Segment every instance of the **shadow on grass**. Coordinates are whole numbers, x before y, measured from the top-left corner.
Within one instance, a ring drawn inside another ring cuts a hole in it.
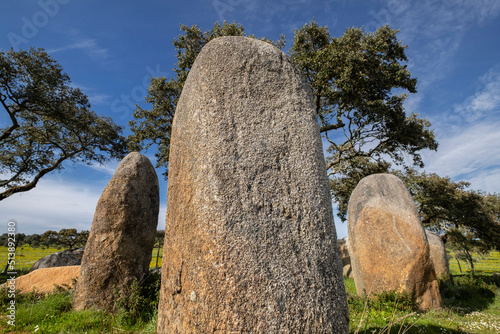
[[[386,328],[373,327],[364,329],[357,332],[360,334],[371,334],[375,333],[398,334],[406,333],[407,334],[422,333],[435,334],[439,333],[460,334],[467,334],[468,332],[458,330],[431,324],[427,325],[417,325],[410,327],[411,325],[405,324],[407,325],[395,325],[391,327],[390,331]]]
[[[454,309],[458,308],[467,313],[475,311],[481,311],[487,309],[493,302],[494,304],[497,289],[500,285],[500,277],[481,275],[477,275],[472,278],[468,275],[456,275],[449,281],[440,282],[440,289],[444,308],[449,308]]]

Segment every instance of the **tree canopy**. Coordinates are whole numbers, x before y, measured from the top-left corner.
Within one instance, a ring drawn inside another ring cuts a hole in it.
[[[430,129],[430,122],[414,114],[406,115],[403,104],[407,96],[404,92],[416,93],[416,81],[404,63],[408,60],[405,53],[406,47],[395,37],[398,31],[386,26],[379,28],[373,33],[366,33],[360,28],[348,28],[341,37],[332,37],[326,26],[322,27],[313,21],[296,30],[290,53],[292,58],[302,70],[312,90],[319,119],[322,133],[329,144],[327,162],[327,167],[331,176],[344,172],[351,168],[351,163],[360,157],[375,161],[391,160],[398,164],[402,164],[405,158],[412,158],[414,165],[423,166],[419,151],[423,149],[437,149],[434,133]]]
[[[327,165],[330,176],[347,171],[355,159],[363,157],[376,162],[389,159],[397,163],[403,163],[405,157],[410,157],[417,166],[424,165],[418,152],[423,149],[436,149],[437,145],[429,121],[414,114],[407,116],[403,107],[406,94],[395,94],[395,90],[416,93],[416,79],[412,77],[404,62],[406,62],[405,48],[396,37],[397,31],[386,26],[373,33],[367,33],[360,29],[349,28],[340,38],[331,37],[327,27],[321,27],[313,21],[296,30],[289,54],[303,72],[313,92],[322,134],[329,143]],[[146,149],[155,144],[157,148],[157,167],[165,167],[168,175],[168,166],[171,126],[178,100],[191,66],[204,45],[217,36],[245,36],[244,28],[237,23],[228,24],[224,22],[221,26],[218,22],[211,30],[204,32],[196,26],[181,25],[182,32],[174,42],[178,60],[174,68],[175,76],[169,79],[163,77],[152,78],[145,101],[152,105],[151,109],[137,108],[134,113],[134,120],[129,123],[133,133],[129,138],[131,149]],[[286,42],[282,35],[280,41],[274,42],[264,39],[282,48]]]
[[[439,234],[457,251],[461,253],[471,269],[471,274],[474,275],[473,252],[485,253],[493,249],[500,249],[500,223],[498,218],[500,214],[500,198],[498,194],[486,194],[482,192],[469,189],[470,184],[466,182],[455,182],[447,177],[442,177],[436,174],[420,173],[410,168],[404,173],[399,172],[400,177],[404,180],[418,205],[418,209],[424,226]]]
[[[0,188],[4,189],[0,194],[0,201],[15,193],[32,190],[44,175],[63,168],[63,162],[67,161],[91,163],[92,162],[102,163],[113,157],[121,157],[126,151],[125,138],[121,136],[122,129],[109,118],[100,116],[90,109],[90,104],[87,97],[80,89],[71,87],[69,76],[63,72],[63,68],[42,49],[32,48],[28,51],[0,51],[0,102],[6,114],[7,126],[0,126]]]
[[[196,25],[189,27],[185,25],[180,25],[181,34],[173,41],[177,54],[177,62],[174,68],[175,77],[170,78],[162,77],[152,78],[148,90],[148,94],[145,98],[145,102],[152,105],[152,109],[145,109],[141,107],[137,107],[133,115],[134,119],[129,123],[133,134],[128,137],[129,149],[134,150],[146,149],[156,144],[157,151],[155,155],[157,159],[157,168],[165,167],[164,175],[168,176],[168,166],[170,143],[171,128],[176,106],[186,79],[194,62],[204,45],[213,39],[223,36],[245,36],[244,28],[240,24],[223,22],[223,24],[216,23],[213,28],[205,32]],[[263,40],[274,44],[279,47],[284,46],[284,41],[273,42],[264,38]]]

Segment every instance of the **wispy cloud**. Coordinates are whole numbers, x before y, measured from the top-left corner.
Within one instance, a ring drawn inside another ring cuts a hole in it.
[[[110,104],[113,97],[113,96],[110,95],[105,93],[91,93],[87,95],[92,105],[108,105]]]
[[[111,57],[109,49],[100,47],[95,39],[84,38],[77,41],[71,44],[61,47],[49,50],[48,49],[48,53],[56,53],[64,51],[71,50],[79,49],[83,50],[94,60],[105,60]]]
[[[90,164],[86,164],[84,165],[94,170],[112,176],[116,170],[119,164],[119,161],[113,160],[108,162],[105,164],[101,164],[95,163],[88,165]]]
[[[477,179],[485,171],[491,174],[491,170],[496,168],[500,169],[500,136],[499,128],[500,122],[495,123],[485,122],[473,125],[459,133],[446,134],[439,140],[440,146],[438,152],[431,152],[426,154],[426,160],[430,161],[427,165],[427,170],[438,173],[440,175],[446,175],[455,178],[467,180],[473,177]]]
[[[440,175],[449,176],[455,179],[471,182],[473,188],[491,192],[500,192],[500,137],[500,81],[500,63],[478,78],[478,85],[475,93],[464,99],[462,103],[455,104],[449,112],[434,117],[433,124],[437,124],[438,141],[440,145],[437,152],[425,152],[424,157],[427,171],[435,172]]]
[[[61,182],[57,177],[51,177],[40,181],[39,185],[34,189],[28,192],[16,194],[4,200],[1,204],[2,218],[15,220],[18,226],[19,232],[27,234],[40,233],[50,229],[57,230],[64,228],[90,229],[96,205],[102,189],[90,188],[82,183]]]
[[[1,219],[6,223],[10,220],[17,221],[18,232],[27,234],[42,233],[47,230],[59,230],[65,228],[75,228],[79,230],[90,230],[97,203],[107,183],[116,169],[114,163],[101,168],[93,166],[95,170],[105,175],[102,182],[95,182],[95,180],[85,180],[69,181],[68,175],[62,176],[58,174],[51,175],[41,180],[38,186],[30,191],[16,194],[0,202]],[[160,206],[158,229],[165,229],[166,203],[162,202]],[[67,173],[72,173],[68,169]]]
[[[419,79],[418,87],[419,93],[425,93],[428,89],[432,89],[433,84],[446,77],[455,67],[456,55],[462,44],[465,33],[474,25],[482,25],[500,15],[500,2],[495,0],[470,1],[466,0],[434,1],[415,1],[406,6],[396,6],[399,2],[391,0],[387,0],[385,9],[372,15],[376,17],[382,17],[386,22],[378,22],[379,26],[388,23],[394,28],[400,29],[399,39],[409,45],[408,52],[411,73]]]
[[[500,192],[500,138],[500,84],[500,64],[490,69],[485,75],[479,78],[480,85],[474,94],[468,97],[461,103],[454,106],[452,112],[443,115],[437,119],[437,124],[443,124],[437,129],[440,146],[438,152],[429,152],[424,155],[428,171],[436,172],[440,175],[446,175],[456,179],[464,180],[470,182],[474,188],[490,192]]]
[[[478,79],[479,83],[475,94],[469,97],[462,103],[454,106],[454,112],[453,116],[456,118],[458,117],[467,123],[476,121],[482,117],[496,115],[500,110],[500,63],[498,65],[492,68],[484,75]]]

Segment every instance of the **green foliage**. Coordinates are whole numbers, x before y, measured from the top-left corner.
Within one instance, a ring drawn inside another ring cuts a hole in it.
[[[70,249],[78,247],[83,247],[86,243],[88,238],[89,232],[88,230],[83,230],[79,232],[75,229],[62,229],[58,232],[51,230],[46,231],[41,235],[39,239],[40,243],[48,247],[53,247],[62,246],[67,247]]]
[[[6,179],[0,180],[0,187],[4,189],[0,194],[0,201],[16,193],[30,190],[35,187],[40,179],[48,173],[62,169],[63,161],[83,162],[87,163],[94,162],[103,163],[111,157],[121,157],[125,152],[125,141],[121,134],[122,129],[106,117],[100,117],[91,110],[87,96],[78,88],[72,88],[68,75],[64,73],[61,66],[42,49],[32,48],[28,51],[0,51],[0,102],[4,109],[9,122],[4,127],[0,127],[0,148],[2,152],[0,159],[0,172]]]
[[[420,314],[414,312],[415,305],[409,295],[391,292],[383,293],[368,298],[357,296],[353,279],[345,279],[350,315],[350,333],[497,333],[500,326],[500,276],[487,276],[472,278],[468,276],[455,276],[453,281],[441,282],[440,286],[444,304],[443,309]],[[80,312],[71,310],[73,293],[64,290],[44,296],[34,294],[16,295],[16,306],[18,310],[15,329],[6,325],[6,307],[10,301],[5,288],[0,290],[0,332],[5,333],[13,332],[20,333],[30,332],[51,333],[104,333],[117,332],[140,333],[156,333],[158,299],[160,280],[158,275],[141,284],[134,284],[134,293],[123,300],[123,310],[114,315],[94,310],[87,310]]]
[[[453,280],[441,281],[440,284],[440,289],[443,302],[445,307],[468,311],[478,311],[486,309],[494,302],[497,290],[500,286],[500,279],[491,276],[489,277],[473,277],[466,275],[463,276],[454,276]]]
[[[423,166],[419,151],[423,149],[437,149],[434,133],[429,129],[430,123],[414,114],[406,116],[403,105],[407,94],[395,95],[394,91],[416,92],[416,81],[403,63],[407,61],[405,48],[396,37],[398,31],[385,26],[372,33],[366,33],[360,28],[348,28],[341,37],[331,37],[326,26],[321,28],[314,20],[300,29],[296,30],[290,55],[302,70],[312,89],[322,132],[330,145],[328,149],[329,154],[327,166],[331,175],[342,173],[349,169],[351,161],[358,157],[380,160],[388,157],[398,163],[402,163],[405,156],[413,158],[414,164]]]
[[[177,52],[177,62],[174,68],[175,76],[169,79],[164,77],[152,78],[148,90],[148,94],[145,98],[145,102],[152,105],[152,109],[145,109],[138,106],[133,113],[134,120],[129,123],[133,134],[127,138],[130,150],[138,150],[147,149],[154,145],[158,148],[155,154],[157,161],[157,168],[163,167],[167,169],[164,174],[167,178],[170,143],[171,127],[176,107],[187,76],[196,58],[203,46],[213,39],[223,36],[246,36],[244,29],[240,24],[223,22],[222,26],[218,21],[212,29],[204,32],[196,25],[190,26],[180,25],[181,34],[173,42]],[[283,37],[281,41],[275,42],[263,39],[280,47],[284,45]],[[247,37],[255,37],[251,35]]]
[[[162,254],[160,254],[160,250],[161,251],[164,244],[165,234],[165,230],[157,230],[156,233],[155,242],[153,250],[153,254],[154,254],[156,248],[156,255],[153,255],[153,257],[155,261],[155,268],[159,268],[161,265],[160,258],[161,260]]]
[[[472,275],[474,275],[474,262],[472,258],[472,252],[485,253],[494,248],[500,249],[500,225],[498,221],[499,211],[499,196],[495,194],[485,194],[481,192],[467,189],[470,183],[464,182],[455,182],[447,177],[442,177],[435,174],[420,173],[412,169],[407,169],[405,173],[400,172],[396,173],[406,184],[413,197],[418,204],[418,210],[424,226],[444,236],[451,248],[457,250],[463,258],[467,260],[470,266]]]
[[[133,326],[139,323],[146,323],[156,316],[156,312],[158,305],[161,282],[161,274],[149,274],[143,282],[140,282],[136,280],[131,284],[127,293],[123,295],[118,294],[115,292],[117,298],[115,304],[118,311],[117,315],[118,323],[129,326]]]
[[[358,296],[354,293],[348,291],[348,301],[351,333],[353,329],[360,333],[371,333],[376,328],[380,329],[380,332],[389,331],[392,326],[396,328],[401,328],[405,326],[403,320],[414,314],[415,314],[416,306],[410,293],[385,292],[367,297]]]
[[[436,149],[437,145],[428,120],[420,118],[413,114],[406,116],[403,106],[406,95],[395,95],[394,90],[405,90],[411,93],[415,92],[416,81],[403,63],[407,61],[405,47],[396,38],[397,31],[384,26],[371,35],[359,29],[348,29],[340,38],[331,37],[327,27],[321,27],[313,21],[296,31],[290,55],[302,70],[313,92],[322,132],[330,144],[328,166],[331,176],[345,171],[351,166],[351,161],[359,157],[381,160],[382,156],[390,158],[401,164],[405,155],[412,157],[416,165],[423,165],[418,151],[427,148]],[[150,110],[139,107],[134,111],[134,120],[129,123],[133,133],[129,138],[129,148],[134,150],[147,149],[153,145],[157,146],[157,167],[165,167],[167,177],[171,128],[176,106],[185,81],[194,61],[204,45],[214,38],[222,36],[246,36],[243,27],[237,23],[228,24],[224,22],[221,26],[218,22],[211,30],[204,32],[196,26],[189,27],[181,25],[182,34],[174,41],[178,60],[174,69],[175,78],[152,78],[145,101],[153,106]],[[279,47],[284,47],[284,36],[277,42],[262,39]]]
[[[94,333],[111,332],[114,318],[108,316],[103,312],[96,310],[87,310],[80,312],[72,311],[72,305],[73,293],[68,291],[61,291],[47,295],[38,295],[31,293],[26,295],[16,294],[16,326],[14,327],[0,322],[0,330],[4,329],[5,334],[11,331],[50,333]],[[0,291],[0,300],[5,300]]]
[[[43,327],[46,322],[51,322],[52,319],[60,317],[63,314],[71,310],[72,306],[72,294],[68,292],[61,292],[59,293],[51,294],[46,297],[30,293],[25,300],[25,303],[17,304],[16,315],[16,327],[34,330],[36,326]]]
[[[72,310],[73,292],[62,289],[48,295],[39,295],[32,293],[24,295],[16,293],[16,327],[7,325],[6,319],[0,316],[0,332],[4,333],[21,331],[48,333],[107,333],[115,331],[133,333],[156,333],[157,312],[160,282],[160,275],[152,275],[140,285],[136,284],[131,287],[133,293],[121,300],[121,308],[116,315],[93,309],[78,312]],[[1,288],[0,293],[0,315],[6,311],[10,301],[6,288]]]
[[[485,253],[495,248],[500,249],[500,196],[496,194],[486,194],[482,192],[468,189],[470,183],[464,182],[454,182],[448,177],[442,177],[433,173],[419,172],[411,168],[407,168],[403,171],[389,169],[390,165],[386,162],[373,162],[364,157],[351,160],[346,172],[331,179],[331,194],[338,204],[338,215],[342,221],[346,220],[348,203],[351,193],[362,178],[375,173],[391,172],[403,180],[416,203],[423,225],[434,232],[444,237],[450,248],[456,250],[455,255],[460,256],[469,263],[472,275],[474,275],[474,266],[472,252]]]

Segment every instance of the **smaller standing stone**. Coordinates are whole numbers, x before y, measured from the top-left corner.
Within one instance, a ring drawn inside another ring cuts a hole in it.
[[[96,208],[94,218],[82,261],[80,276],[78,280],[73,306],[78,310],[94,307],[114,312],[114,302],[116,297],[125,295],[133,281],[142,279],[149,269],[158,221],[159,203],[159,187],[157,175],[149,159],[139,153],[134,152],[126,156],[121,162],[112,178],[104,190]]]
[[[422,310],[441,307],[442,303],[434,267],[430,259],[428,241],[414,202],[404,183],[397,176],[390,174],[375,174],[364,178],[360,181],[351,195],[348,206],[348,230],[353,274],[358,294],[375,294],[385,291],[411,292]]]
[[[432,262],[433,262],[437,277],[437,278],[446,280],[450,278],[449,262],[444,244],[441,238],[433,232],[426,230],[426,232],[430,248],[430,257]]]
[[[343,269],[343,276],[345,277],[352,278],[352,274],[351,261],[349,251],[349,239],[348,237],[344,237],[338,241],[341,257]]]

